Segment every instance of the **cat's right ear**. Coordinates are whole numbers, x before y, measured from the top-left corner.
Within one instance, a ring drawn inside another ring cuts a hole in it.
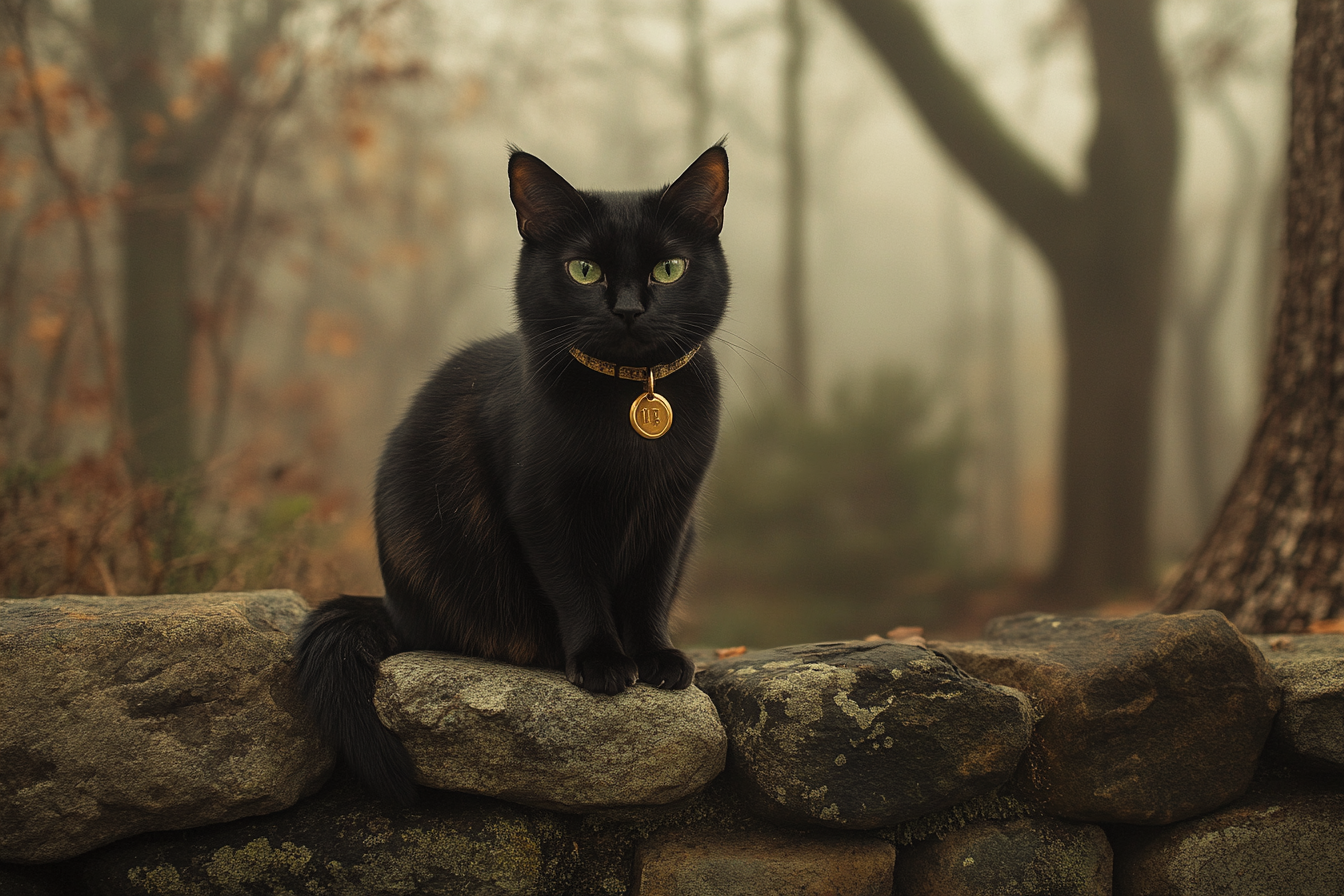
[[[692,222],[716,235],[722,231],[724,208],[728,193],[728,158],[721,141],[708,149],[673,183],[665,189],[660,202],[661,207],[675,216]]]
[[[508,167],[511,199],[516,211],[518,230],[525,240],[542,241],[563,231],[565,224],[587,209],[582,197],[566,180],[538,158],[515,148],[511,154]]]

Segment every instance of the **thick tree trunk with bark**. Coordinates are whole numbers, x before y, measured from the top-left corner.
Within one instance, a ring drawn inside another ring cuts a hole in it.
[[[1344,616],[1344,256],[1344,5],[1344,0],[1299,0],[1292,78],[1292,108],[1287,209],[1287,258],[1261,416],[1246,461],[1208,535],[1159,602],[1164,612],[1209,608],[1220,610],[1245,631],[1293,631],[1322,618]]]
[[[1088,150],[1086,187],[1071,191],[1010,134],[961,72],[952,65],[909,0],[836,0],[895,77],[935,138],[996,207],[1033,244],[1051,270],[1059,295],[1066,354],[1061,511],[1055,563],[1045,587],[1069,602],[1089,602],[1112,590],[1141,587],[1150,581],[1148,507],[1152,447],[1153,385],[1165,292],[1165,273],[1177,152],[1177,131],[1171,84],[1158,47],[1152,0],[1086,0],[1097,102],[1097,125]]]

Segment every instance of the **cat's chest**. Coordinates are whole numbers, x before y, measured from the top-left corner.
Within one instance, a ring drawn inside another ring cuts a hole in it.
[[[658,438],[647,438],[637,430],[630,406],[643,394],[637,388],[580,401],[559,402],[537,409],[526,425],[520,426],[512,452],[515,456],[512,479],[523,495],[534,494],[541,503],[588,507],[593,513],[618,518],[652,511],[675,512],[692,500],[712,456],[716,419],[708,408],[698,407],[690,394],[673,394],[665,399],[671,410],[670,423]]]

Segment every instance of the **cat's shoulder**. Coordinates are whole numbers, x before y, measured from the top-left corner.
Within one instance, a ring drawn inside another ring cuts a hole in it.
[[[516,333],[508,333],[473,342],[448,355],[431,372],[418,391],[413,406],[427,405],[440,408],[489,392],[516,377],[521,358],[521,341]]]
[[[510,332],[475,341],[450,354],[443,363],[441,367],[465,367],[480,365],[496,368],[517,363],[521,357],[522,349],[522,342],[518,332]]]

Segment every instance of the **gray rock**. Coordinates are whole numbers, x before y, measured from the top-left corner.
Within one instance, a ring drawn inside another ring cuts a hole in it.
[[[1339,860],[1340,844],[1344,839],[1344,792],[1320,781],[1284,782],[1260,784],[1249,795],[1218,811],[1166,827],[1112,830],[1115,851],[1115,896],[1338,896],[1344,892],[1344,864]]]
[[[1112,896],[1112,849],[1102,829],[1093,825],[1075,824],[1047,818],[1023,818],[1004,822],[978,822],[949,833],[941,839],[930,839],[900,851],[895,871],[895,896],[923,896],[934,893],[948,896]]]
[[[1279,690],[1264,657],[1219,612],[1207,611],[1169,616],[1146,614],[1128,619],[1075,618],[1028,614],[990,621],[984,643],[935,643],[971,675],[1031,693],[1043,715],[1013,784],[1018,792],[1054,816],[1080,821],[1166,824],[1217,808],[1246,792],[1280,703]]]
[[[712,696],[729,735],[729,775],[754,810],[776,821],[861,829],[891,825],[951,806],[987,792],[1010,778],[1030,735],[1034,717],[1028,700],[1021,692],[969,678],[926,648],[884,641],[803,645],[755,652],[713,664],[697,676],[697,684]]]
[[[420,782],[431,787],[494,796],[531,806],[578,813],[606,807],[665,804],[696,792],[723,770],[727,740],[711,700],[694,686],[677,692],[638,685],[616,696],[596,695],[573,685],[560,673],[432,652],[409,652],[383,661],[374,699],[383,723],[400,736],[416,764]]]
[[[29,863],[63,859],[142,831],[190,827],[283,809],[318,788],[334,763],[292,688],[290,633],[307,608],[293,591],[141,597],[60,597],[0,600],[0,860]]]
[[[785,832],[725,835],[715,832],[677,832],[668,837],[653,839],[640,846],[636,856],[630,896],[825,896],[838,893],[847,896],[891,896],[892,873],[895,851],[893,845],[875,836],[823,836]]]
[[[1294,634],[1286,635],[1255,636],[1251,639],[1263,652],[1283,690],[1283,704],[1274,724],[1271,741],[1274,746],[1307,762],[1344,771],[1344,634]]]
[[[189,832],[145,834],[98,850],[72,862],[76,880],[101,896],[235,896],[246,893],[364,896],[429,893],[469,896],[517,896],[555,892],[549,884],[567,879],[575,848],[570,827],[549,813],[462,794],[430,794],[413,809],[392,811],[369,799],[358,787],[341,783],[285,812]]]

